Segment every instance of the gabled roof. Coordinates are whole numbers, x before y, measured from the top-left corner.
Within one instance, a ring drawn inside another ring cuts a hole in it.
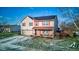
[[[33,19],[36,20],[51,20],[57,18],[57,16],[55,15],[52,15],[48,16],[44,16],[34,17],[28,16],[24,17],[24,18],[21,22],[27,17],[31,18],[33,21]]]

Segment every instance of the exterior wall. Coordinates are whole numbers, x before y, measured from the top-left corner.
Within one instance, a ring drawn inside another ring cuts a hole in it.
[[[30,21],[32,23],[33,23],[32,19],[28,17],[26,17],[22,22],[21,25],[21,34],[24,35],[33,35],[33,34],[32,30],[33,26],[29,26]],[[24,22],[25,24],[25,26],[22,25]]]
[[[35,31],[37,32],[36,36],[40,36],[40,31],[39,30]]]
[[[42,26],[42,22],[39,22],[39,26]]]
[[[4,31],[7,32],[11,32],[10,29],[11,28],[4,28]]]
[[[10,27],[10,31],[13,32],[20,32],[21,31],[20,28],[21,30],[20,26],[21,25],[11,25]]]
[[[50,25],[48,25],[54,27],[54,21],[50,21]]]
[[[49,36],[54,36],[54,31],[49,31]],[[52,35],[52,33],[53,33],[53,34]]]

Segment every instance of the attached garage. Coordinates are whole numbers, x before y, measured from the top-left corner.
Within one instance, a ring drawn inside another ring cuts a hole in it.
[[[21,31],[22,33],[20,34],[29,36],[33,35],[32,30],[23,30]]]

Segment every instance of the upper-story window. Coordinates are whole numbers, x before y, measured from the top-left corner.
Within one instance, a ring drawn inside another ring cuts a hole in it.
[[[26,26],[26,23],[22,23],[22,26]]]
[[[43,24],[44,26],[48,26],[49,25],[49,21],[44,21]]]
[[[33,26],[33,23],[31,22],[30,21],[29,26]]]
[[[39,24],[39,22],[37,22],[36,21],[35,26],[38,26]]]

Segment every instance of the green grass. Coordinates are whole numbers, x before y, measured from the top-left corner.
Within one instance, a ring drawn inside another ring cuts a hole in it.
[[[64,47],[64,50],[69,51],[79,51],[79,37],[77,35],[77,37],[65,38],[63,38],[65,39],[60,42],[57,42],[56,45]],[[74,43],[75,43],[75,44],[74,45]],[[73,46],[72,47],[72,45],[73,45]]]
[[[5,37],[10,37],[14,35],[16,35],[16,33],[7,32],[4,32],[0,33],[0,39],[7,38]]]

